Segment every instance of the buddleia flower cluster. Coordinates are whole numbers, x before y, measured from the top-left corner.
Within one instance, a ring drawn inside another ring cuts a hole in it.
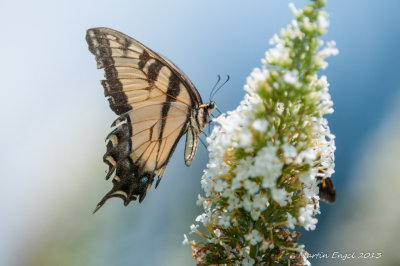
[[[327,178],[334,173],[334,137],[330,132],[327,120],[322,116],[333,112],[331,99],[328,89],[329,85],[325,76],[318,76],[316,72],[327,67],[325,58],[338,53],[334,42],[325,43],[318,38],[324,34],[329,23],[327,13],[321,9],[326,5],[324,0],[314,0],[303,9],[296,9],[293,4],[289,5],[296,19],[289,25],[271,39],[272,48],[266,52],[263,68],[256,68],[247,79],[244,98],[236,109],[214,119],[217,123],[208,139],[209,162],[200,183],[204,191],[204,196],[199,195],[198,203],[204,207],[204,212],[196,218],[196,223],[191,226],[189,237],[184,234],[184,244],[190,245],[198,265],[224,264],[229,265],[264,265],[275,264],[298,265],[309,264],[303,245],[298,244],[299,233],[294,230],[296,226],[311,230],[315,229],[317,221],[315,215],[319,213],[319,204],[317,175]]]

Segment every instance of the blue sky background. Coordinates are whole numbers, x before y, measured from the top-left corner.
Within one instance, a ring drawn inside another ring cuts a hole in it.
[[[206,101],[218,74],[231,76],[231,80],[214,98],[220,110],[227,111],[235,108],[244,95],[243,86],[247,77],[254,67],[262,66],[260,60],[269,47],[268,40],[293,19],[287,1],[277,0],[231,1],[185,1],[181,0],[163,1],[0,1],[0,69],[2,102],[0,106],[2,150],[0,160],[2,167],[0,193],[0,265],[193,265],[189,248],[181,245],[184,234],[201,210],[194,205],[200,190],[200,177],[207,160],[206,150],[201,145],[191,168],[186,168],[183,159],[183,142],[178,146],[158,190],[152,188],[144,202],[124,207],[119,199],[111,200],[94,216],[90,212],[112,185],[104,180],[106,166],[101,162],[105,148],[104,139],[115,116],[109,108],[99,81],[103,74],[96,66],[94,56],[88,51],[85,39],[86,29],[101,26],[110,27],[130,35],[171,60],[188,75]],[[400,54],[399,1],[330,0],[327,9],[331,16],[331,25],[325,40],[336,40],[340,55],[328,60],[329,66],[323,74],[327,74],[336,113],[327,117],[332,131],[336,136],[336,173],[332,179],[337,188],[339,204],[347,199],[349,189],[342,189],[349,184],[363,148],[393,107],[400,88]],[[303,233],[302,239],[310,251],[318,251],[322,243],[329,241],[325,236],[336,229],[326,222],[336,219],[331,214],[336,205],[323,205],[316,231]],[[293,1],[298,8],[308,1]]]

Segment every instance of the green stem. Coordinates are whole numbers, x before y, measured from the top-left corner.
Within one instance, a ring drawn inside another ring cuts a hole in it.
[[[257,246],[255,245],[251,245],[250,248],[250,257],[254,259],[256,258],[256,256]]]

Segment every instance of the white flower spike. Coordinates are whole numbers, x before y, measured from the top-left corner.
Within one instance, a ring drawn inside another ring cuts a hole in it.
[[[328,14],[321,9],[325,6],[325,0],[311,0],[310,4],[303,9],[297,9],[293,3],[289,5],[296,18],[286,28],[281,30],[281,36],[274,35],[269,44],[276,45],[266,52],[266,57],[261,61],[266,65],[252,71],[244,87],[246,94],[237,108],[214,119],[217,123],[208,139],[209,162],[200,182],[205,194],[198,198],[198,204],[204,206],[204,213],[195,218],[204,228],[192,224],[190,233],[197,232],[205,241],[189,241],[185,235],[184,243],[192,247],[194,257],[199,265],[221,264],[236,265],[272,265],[276,264],[309,265],[303,246],[298,244],[299,233],[295,231],[297,225],[308,230],[314,230],[318,221],[314,216],[320,213],[319,200],[333,202],[336,196],[331,177],[334,172],[335,137],[331,133],[325,115],[333,112],[333,105],[326,76],[319,77],[317,72],[327,66],[326,57],[338,54],[334,41],[324,43],[319,38],[329,25]]]

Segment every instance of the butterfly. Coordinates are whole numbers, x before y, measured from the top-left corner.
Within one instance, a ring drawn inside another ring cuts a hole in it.
[[[314,164],[314,168],[318,170],[316,177],[318,182],[319,192],[319,196],[322,201],[329,203],[334,203],[336,200],[336,191],[332,181],[330,177],[325,177],[325,172],[328,168],[321,163],[319,162],[322,157],[318,157],[316,161],[318,161],[319,163]]]
[[[334,203],[336,200],[336,192],[333,184],[330,178],[319,178],[317,175],[317,180],[321,181],[320,182],[318,185],[319,189],[319,196],[322,201],[329,203]]]
[[[199,135],[210,120],[211,112],[217,107],[213,101],[204,104],[198,91],[186,75],[174,64],[131,37],[112,29],[106,28],[93,28],[87,30],[86,38],[90,52],[94,54],[97,62],[97,68],[105,68],[105,80],[101,81],[111,109],[119,116],[110,126],[115,128],[106,138],[106,152],[102,160],[110,167],[105,179],[110,178],[113,173],[113,187],[100,201],[94,211],[95,213],[109,198],[118,197],[122,199],[125,206],[137,199],[142,202],[157,176],[156,188],[159,184],[169,160],[181,137],[186,133],[186,141],[184,155],[186,165],[190,166],[196,152]]]

